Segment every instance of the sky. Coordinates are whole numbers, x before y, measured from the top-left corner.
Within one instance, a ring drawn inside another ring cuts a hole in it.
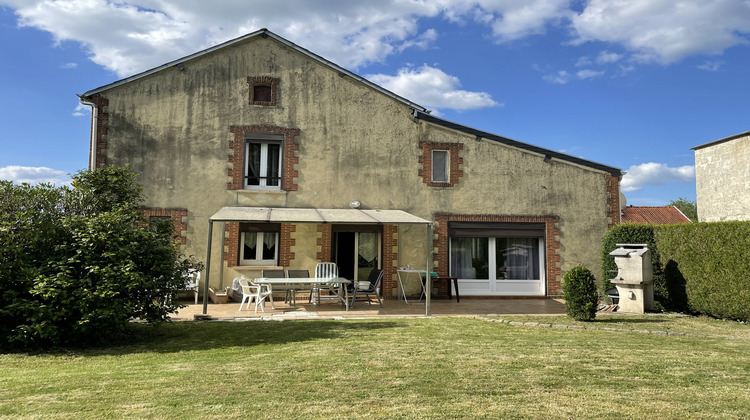
[[[71,174],[88,167],[91,110],[79,104],[76,95],[264,27],[313,52],[433,111],[441,118],[506,137],[626,170],[621,187],[629,205],[658,206],[682,197],[696,200],[693,147],[750,130],[750,0],[319,0],[210,0],[0,0],[0,178],[17,182],[66,184]]]

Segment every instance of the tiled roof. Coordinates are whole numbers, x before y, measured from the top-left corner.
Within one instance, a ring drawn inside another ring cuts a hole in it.
[[[680,210],[673,206],[652,207],[644,206],[627,206],[622,211],[622,222],[656,224],[690,223],[691,222]]]

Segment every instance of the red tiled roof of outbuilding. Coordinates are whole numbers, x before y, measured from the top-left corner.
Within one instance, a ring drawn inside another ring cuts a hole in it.
[[[622,211],[622,222],[653,224],[664,224],[687,223],[692,222],[680,210],[673,206],[662,206],[658,207],[640,206],[627,206]]]

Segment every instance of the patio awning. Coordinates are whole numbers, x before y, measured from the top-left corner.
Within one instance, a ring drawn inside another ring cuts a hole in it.
[[[429,221],[401,210],[376,210],[342,209],[289,208],[247,207],[224,207],[208,219],[211,221],[226,222],[281,223],[307,223],[330,224],[429,224]]]
[[[425,225],[427,233],[427,244],[432,242],[432,222],[401,210],[376,210],[342,209],[294,208],[244,207],[223,207],[209,219],[206,253],[204,289],[203,298],[203,315],[207,314],[208,296],[208,286],[210,277],[211,261],[211,248],[213,233],[213,222],[219,222],[223,224],[228,222],[275,223],[296,223],[377,225],[392,224],[396,225],[405,224]],[[430,316],[430,294],[431,282],[427,282],[425,305],[425,315]],[[426,273],[432,272],[431,258],[432,254],[432,248],[428,246],[426,250]]]

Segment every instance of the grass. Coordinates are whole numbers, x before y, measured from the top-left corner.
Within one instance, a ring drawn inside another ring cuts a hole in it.
[[[695,335],[703,337],[713,337],[734,338],[750,340],[750,326],[739,322],[715,319],[706,317],[693,317],[676,314],[662,315],[628,315],[604,314],[599,313],[594,321],[586,322],[576,321],[569,317],[551,316],[499,316],[494,318],[517,322],[562,325],[575,325],[591,329],[609,329],[643,331],[662,331],[668,333]]]
[[[524,327],[467,318],[442,318],[434,319],[386,319],[329,321],[173,323],[155,331],[141,324],[133,327],[149,333],[131,344],[98,349],[47,354],[0,354],[0,418],[348,418],[686,418],[742,418],[750,412],[750,358],[746,326],[728,326],[726,336],[742,337],[734,340],[685,336],[662,336],[598,330],[579,330]],[[692,329],[683,318],[649,317],[661,320],[661,328]],[[710,320],[693,319],[699,325],[719,331]],[[558,324],[564,317],[553,318]]]

